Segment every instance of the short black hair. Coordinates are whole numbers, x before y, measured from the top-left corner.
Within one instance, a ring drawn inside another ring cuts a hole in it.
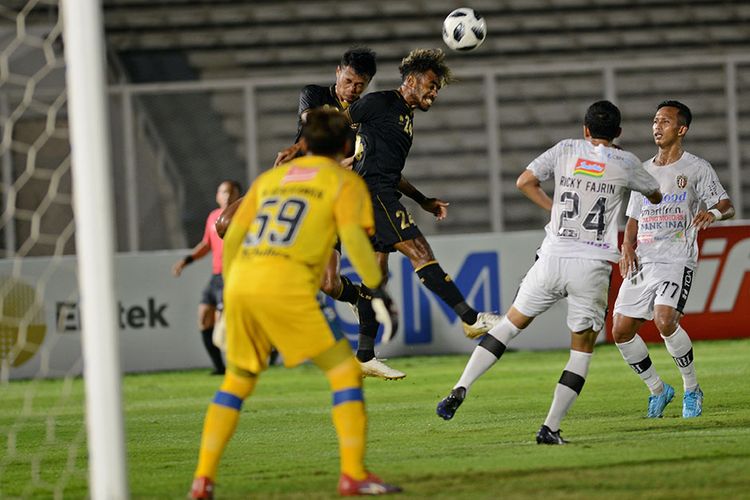
[[[306,140],[308,151],[317,155],[330,156],[334,156],[345,152],[350,128],[349,122],[342,113],[334,109],[326,108],[316,108],[307,113],[306,120],[302,127],[301,136]]]
[[[611,141],[620,134],[621,113],[617,106],[607,100],[600,100],[590,105],[585,114],[584,125],[588,128],[592,138],[601,139]]]
[[[406,57],[402,59],[399,69],[403,83],[410,74],[423,74],[428,71],[432,70],[439,79],[441,88],[454,80],[450,69],[445,62],[445,53],[440,49],[413,49]]]
[[[678,109],[678,118],[680,121],[679,125],[689,127],[691,123],[692,119],[692,115],[691,111],[688,106],[681,102],[676,100],[665,100],[660,103],[657,107],[657,111],[664,107],[673,107]]]
[[[343,55],[339,65],[342,68],[347,67],[351,67],[358,75],[367,77],[371,79],[375,76],[377,68],[376,65],[376,53],[370,48],[362,46],[357,46],[346,51]]]

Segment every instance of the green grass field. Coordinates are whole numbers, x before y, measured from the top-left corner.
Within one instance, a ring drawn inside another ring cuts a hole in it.
[[[533,436],[546,415],[557,379],[567,360],[567,352],[510,352],[478,382],[452,422],[437,419],[433,409],[459,376],[468,356],[448,356],[393,359],[391,364],[409,373],[405,380],[391,383],[367,378],[365,386],[369,417],[368,466],[382,477],[405,488],[402,498],[651,498],[750,498],[750,340],[695,343],[696,362],[700,383],[706,395],[703,417],[691,420],[681,419],[682,386],[678,371],[663,346],[651,346],[652,359],[663,378],[678,390],[663,419],[644,419],[648,392],[612,345],[599,347],[583,392],[562,426],[570,446],[536,446]],[[334,496],[338,472],[337,448],[330,418],[330,397],[324,377],[311,365],[291,370],[275,367],[263,376],[254,396],[245,402],[238,429],[220,465],[216,498],[326,498]],[[82,498],[87,496],[82,380],[67,381],[15,382],[0,387],[0,498]],[[133,499],[184,499],[195,464],[205,407],[220,381],[203,370],[127,376],[124,386],[129,484]]]

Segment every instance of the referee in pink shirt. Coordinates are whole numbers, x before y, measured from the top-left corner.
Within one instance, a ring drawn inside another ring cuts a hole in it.
[[[214,369],[211,373],[217,375],[224,375],[225,367],[220,349],[212,342],[213,329],[221,314],[223,307],[222,295],[223,291],[222,266],[223,241],[218,234],[215,228],[215,223],[219,216],[226,207],[241,196],[241,186],[237,181],[227,180],[219,184],[216,195],[216,202],[220,207],[210,212],[206,221],[204,235],[202,239],[192,250],[189,254],[175,263],[172,270],[174,276],[179,277],[186,266],[194,261],[202,258],[210,252],[212,253],[212,275],[208,284],[202,293],[202,297],[198,312],[198,323],[204,345],[214,365]]]

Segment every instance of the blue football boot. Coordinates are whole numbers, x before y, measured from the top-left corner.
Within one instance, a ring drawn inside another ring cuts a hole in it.
[[[685,391],[683,398],[683,418],[691,418],[700,416],[702,413],[703,393],[699,386],[693,391]]]
[[[662,393],[658,395],[653,395],[649,396],[647,418],[660,418],[663,416],[663,412],[667,405],[673,400],[675,393],[674,388],[665,382]]]

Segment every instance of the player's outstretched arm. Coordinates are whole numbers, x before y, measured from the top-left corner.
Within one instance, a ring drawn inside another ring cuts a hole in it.
[[[198,260],[210,252],[210,245],[207,241],[203,240],[195,246],[188,255],[174,263],[172,269],[172,273],[175,277],[179,277],[184,268],[195,260]]]
[[[289,161],[293,159],[299,155],[303,152],[303,146],[301,142],[298,142],[287,148],[277,153],[277,156],[274,162],[273,166],[275,167],[281,164]]]
[[[693,220],[692,225],[699,230],[707,228],[714,222],[718,220],[725,220],[734,217],[735,213],[735,209],[730,199],[721,200],[707,211],[702,210],[698,212]]]
[[[417,202],[424,210],[434,215],[439,220],[444,220],[447,216],[449,203],[437,198],[428,198],[423,194],[404,177],[402,175],[397,189],[403,194]]]
[[[220,238],[224,238],[225,235],[231,221],[235,213],[239,207],[243,199],[241,196],[240,198],[235,201],[226,207],[222,212],[217,219],[215,223],[215,228]]]
[[[438,221],[445,219],[447,216],[449,203],[437,198],[426,198],[420,205],[424,210],[434,215]]]
[[[621,257],[619,261],[619,267],[620,273],[623,279],[633,275],[638,271],[638,265],[637,256],[635,252],[635,248],[637,240],[638,228],[638,220],[633,218],[628,218],[625,229],[623,242],[621,249]]]
[[[528,198],[536,204],[547,211],[551,211],[553,203],[552,200],[541,187],[541,183],[532,171],[527,169],[518,178],[516,184],[518,189]]]

